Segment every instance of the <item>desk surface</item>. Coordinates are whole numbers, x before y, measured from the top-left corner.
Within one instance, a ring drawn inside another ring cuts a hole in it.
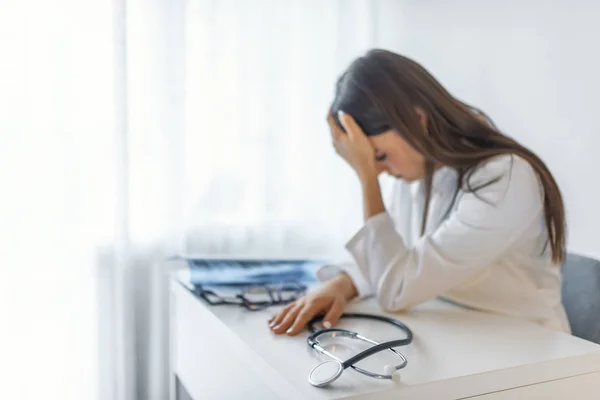
[[[293,337],[275,335],[268,329],[267,320],[278,309],[251,312],[235,306],[210,306],[194,296],[174,278],[171,286],[179,308],[180,329],[185,329],[185,322],[203,314],[203,319],[196,322],[205,328],[209,325],[227,342],[218,345],[233,348],[242,365],[251,366],[257,375],[263,377],[273,392],[283,394],[288,398],[332,399],[341,398],[396,398],[401,394],[407,398],[463,398],[600,371],[600,346],[564,333],[551,331],[531,323],[501,316],[464,309],[438,300],[431,301],[406,312],[395,314],[383,313],[371,299],[350,304],[347,311],[374,313],[391,316],[402,321],[412,329],[415,341],[408,346],[397,349],[408,358],[408,365],[401,372],[401,381],[397,383],[369,378],[349,369],[327,389],[312,387],[307,380],[308,373],[324,358],[308,348],[306,342],[307,330]],[[398,329],[383,323],[341,319],[337,326],[351,329],[374,340],[383,341],[398,337]],[[383,366],[398,361],[389,353],[382,353],[358,365],[382,373]],[[344,358],[363,348],[347,341],[329,349]]]

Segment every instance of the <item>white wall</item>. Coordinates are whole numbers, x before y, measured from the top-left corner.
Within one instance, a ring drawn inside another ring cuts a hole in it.
[[[415,1],[406,0],[380,3],[379,45],[414,58],[432,72],[454,95],[486,112],[503,131],[535,151],[547,164],[557,179],[565,198],[569,228],[569,249],[600,258],[600,189],[598,149],[600,145],[600,131],[598,118],[600,108],[600,2],[589,0],[565,1],[507,0],[503,1],[437,0]],[[394,13],[383,10],[395,3]]]

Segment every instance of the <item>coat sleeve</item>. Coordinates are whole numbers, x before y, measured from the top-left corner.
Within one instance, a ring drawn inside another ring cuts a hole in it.
[[[438,296],[460,284],[505,255],[517,243],[525,230],[533,223],[542,223],[542,200],[540,186],[534,171],[524,160],[514,157],[501,157],[485,164],[472,177],[473,186],[498,178],[495,182],[473,193],[465,192],[459,198],[455,209],[437,229],[421,237],[413,247],[406,246],[404,239],[395,229],[392,219],[386,210],[368,220],[346,245],[357,267],[352,276],[364,288],[371,288],[382,308],[389,311],[396,311],[408,308]]]

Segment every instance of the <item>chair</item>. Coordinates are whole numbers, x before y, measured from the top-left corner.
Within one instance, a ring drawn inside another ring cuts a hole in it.
[[[563,302],[571,328],[573,335],[595,343],[600,344],[600,261],[573,253],[568,253],[564,262],[561,267],[563,276],[562,293]]]

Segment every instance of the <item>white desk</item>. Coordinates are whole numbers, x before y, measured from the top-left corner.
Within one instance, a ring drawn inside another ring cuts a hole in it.
[[[414,331],[415,339],[411,345],[398,349],[408,358],[408,366],[401,371],[401,382],[397,383],[369,378],[349,369],[327,389],[312,387],[307,380],[308,372],[323,359],[306,345],[306,332],[293,337],[273,335],[266,322],[276,309],[252,312],[233,306],[209,306],[197,298],[176,280],[171,279],[171,316],[172,372],[194,400],[209,399],[323,399],[446,399],[475,398],[484,400],[527,399],[600,399],[600,346],[569,335],[547,330],[532,324],[500,316],[466,310],[437,300],[421,305],[408,312],[392,315],[405,323]],[[349,328],[375,340],[384,341],[398,335],[397,328],[378,323],[354,320],[340,320],[338,326]],[[348,310],[383,314],[371,300],[352,304]],[[386,363],[398,360],[384,354],[361,365],[381,371]],[[177,391],[173,390],[172,397],[177,398]]]

